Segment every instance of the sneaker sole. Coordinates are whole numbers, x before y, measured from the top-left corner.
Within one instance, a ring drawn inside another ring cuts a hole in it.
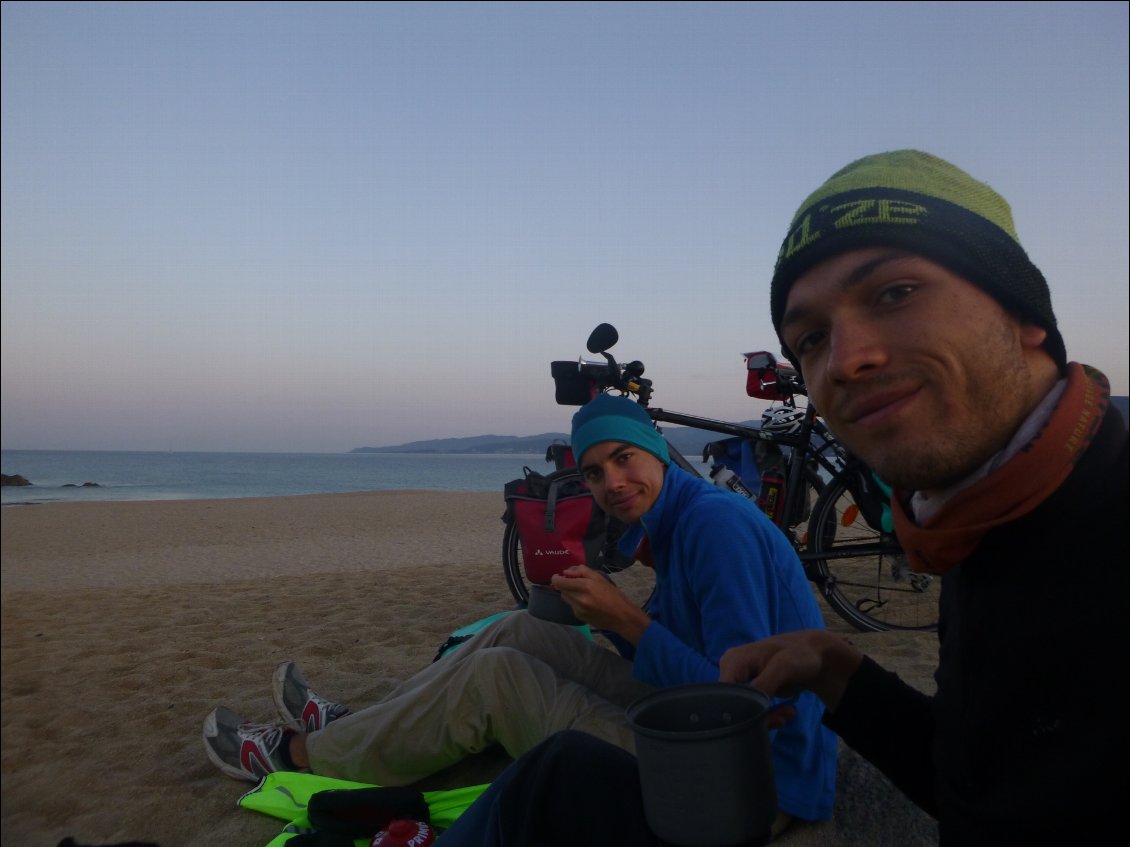
[[[217,709],[210,713],[204,722],[202,735],[207,756],[211,762],[227,776],[240,781],[256,783],[261,779],[240,768],[235,767],[226,762],[218,755],[208,740],[218,735]]]

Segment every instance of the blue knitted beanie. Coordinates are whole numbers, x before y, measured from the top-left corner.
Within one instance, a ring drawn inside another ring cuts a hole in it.
[[[634,445],[654,455],[665,465],[670,464],[670,457],[665,440],[655,427],[650,417],[643,407],[627,397],[601,393],[581,408],[572,419],[571,445],[579,466],[585,452],[595,444],[611,441]]]

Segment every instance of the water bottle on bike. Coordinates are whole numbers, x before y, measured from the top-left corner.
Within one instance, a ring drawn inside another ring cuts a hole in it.
[[[761,509],[776,525],[781,526],[783,513],[782,505],[784,496],[784,489],[785,479],[780,473],[772,470],[767,470],[762,474],[761,479],[760,493],[758,497],[758,504]]]
[[[728,489],[750,499],[756,499],[753,493],[745,484],[739,476],[730,469],[720,464],[715,464],[710,471],[710,478],[715,484]]]

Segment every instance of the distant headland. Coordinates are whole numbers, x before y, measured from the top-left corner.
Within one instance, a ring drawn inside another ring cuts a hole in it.
[[[527,454],[544,452],[548,446],[556,441],[567,443],[569,435],[558,431],[529,436],[489,435],[416,441],[394,446],[354,448],[350,453],[448,453]]]
[[[544,454],[550,445],[556,443],[567,444],[569,440],[568,432],[548,432],[530,436],[486,435],[471,437],[416,441],[394,446],[354,448],[350,453],[424,453],[439,454],[448,453],[471,454]],[[688,457],[700,456],[707,443],[725,438],[723,434],[688,427],[664,426],[663,433],[679,452]],[[739,422],[747,426],[754,425],[754,421]]]
[[[416,441],[394,446],[354,448],[349,453],[516,454],[542,454],[553,442],[568,444],[569,434],[561,432],[549,432],[530,436],[489,435]],[[663,433],[682,455],[690,457],[700,454],[707,443],[722,439],[724,435],[688,427],[664,426]],[[1112,404],[1119,409],[1125,421],[1130,425],[1130,399],[1125,395],[1111,397]],[[748,421],[738,422],[746,426],[752,426],[759,422]]]

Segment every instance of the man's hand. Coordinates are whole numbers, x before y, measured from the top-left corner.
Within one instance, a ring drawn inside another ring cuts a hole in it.
[[[576,617],[594,627],[613,631],[634,645],[638,645],[644,631],[651,621],[645,612],[631,601],[626,595],[601,573],[582,565],[569,567],[561,574],[552,576],[551,585],[571,608]]]
[[[720,681],[742,683],[753,681],[758,689],[773,697],[790,697],[804,690],[812,690],[832,712],[838,705],[849,680],[862,662],[863,654],[842,637],[821,630],[809,630],[778,635],[729,649],[722,657],[720,664]]]

